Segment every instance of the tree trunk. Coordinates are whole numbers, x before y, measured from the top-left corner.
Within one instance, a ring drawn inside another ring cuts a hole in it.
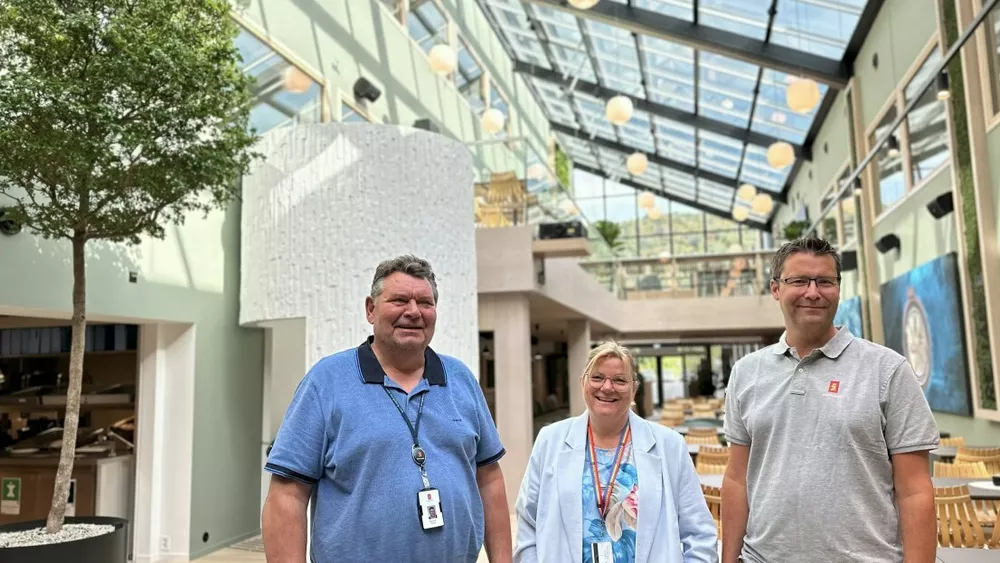
[[[85,253],[86,238],[78,233],[72,240],[73,292],[73,304],[72,331],[69,370],[69,383],[63,428],[62,446],[51,506],[46,525],[47,532],[51,534],[60,531],[63,525],[68,499],[70,483],[74,465],[82,386],[86,328]]]

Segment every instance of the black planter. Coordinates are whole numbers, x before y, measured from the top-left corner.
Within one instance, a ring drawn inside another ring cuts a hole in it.
[[[113,517],[67,517],[64,524],[93,524],[114,526],[115,530],[111,533],[71,542],[14,548],[0,548],[0,562],[9,563],[127,563],[127,552],[129,528],[127,520]],[[13,532],[45,527],[45,520],[0,525],[0,532]]]

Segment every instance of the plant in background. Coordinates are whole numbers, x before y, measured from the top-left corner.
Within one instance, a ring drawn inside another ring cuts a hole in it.
[[[595,229],[607,245],[613,256],[617,257],[624,245],[624,241],[620,240],[621,232],[620,226],[616,223],[605,220],[601,220],[594,223]]]
[[[571,176],[572,164],[568,156],[561,148],[558,144],[555,147],[555,169],[557,177],[559,181],[566,190],[571,190]]]
[[[222,208],[236,195],[236,182],[251,163],[256,136],[248,130],[251,102],[250,79],[241,72],[239,55],[233,41],[238,31],[225,0],[103,0],[99,2],[57,2],[50,0],[5,0],[0,7],[0,175],[7,182],[0,186],[0,202],[9,204],[12,218],[43,238],[66,240],[71,248],[73,280],[71,353],[61,453],[46,530],[53,534],[63,527],[76,446],[84,357],[86,317],[85,247],[93,239],[138,245],[143,237],[163,238],[165,224],[181,224],[188,214]]]
[[[810,224],[806,221],[799,220],[797,221],[792,221],[785,225],[783,229],[783,233],[785,238],[790,241],[799,238],[809,228]]]

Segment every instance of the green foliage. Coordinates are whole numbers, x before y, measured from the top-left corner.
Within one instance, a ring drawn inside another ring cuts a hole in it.
[[[571,189],[571,174],[572,164],[567,154],[563,151],[559,145],[555,145],[555,169],[559,182],[567,189]]]
[[[964,239],[966,250],[966,269],[970,286],[970,308],[972,328],[969,340],[976,360],[976,372],[973,378],[978,387],[980,407],[986,409],[997,409],[996,390],[994,384],[985,293],[978,221],[965,98],[961,57],[955,57],[947,67],[951,95],[948,102],[952,113],[953,148],[952,153],[958,174],[958,190],[961,194],[962,212],[964,223]],[[959,34],[955,2],[943,1],[940,5],[945,28],[946,44],[953,44],[958,40]]]
[[[0,7],[0,177],[7,181],[0,189],[0,204],[13,200],[17,218],[43,237],[138,243],[142,235],[163,238],[165,225],[181,223],[187,214],[222,207],[236,195],[235,182],[251,163],[255,135],[247,130],[251,103],[250,80],[239,69],[239,56],[233,42],[237,29],[225,0],[104,0],[100,2],[41,0],[5,0]]]
[[[620,240],[621,234],[621,227],[616,223],[605,220],[601,220],[594,223],[594,228],[605,242],[611,251],[613,256],[617,256],[624,245],[624,241]]]
[[[783,229],[783,233],[786,240],[794,240],[802,236],[803,233],[809,228],[810,224],[806,221],[790,221]]]

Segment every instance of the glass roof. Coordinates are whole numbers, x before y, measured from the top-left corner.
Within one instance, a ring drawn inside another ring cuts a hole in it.
[[[822,103],[803,115],[790,109],[786,105],[786,89],[798,76],[721,54],[725,49],[694,48],[668,39],[668,31],[655,36],[632,32],[613,18],[591,17],[544,0],[479,0],[510,54],[525,69],[529,64],[541,70],[523,72],[554,127],[556,136],[573,161],[605,175],[662,191],[668,196],[730,218],[733,207],[744,204],[735,198],[735,188],[746,182],[773,194],[784,194],[794,165],[777,171],[767,163],[766,152],[771,142],[786,141],[802,151]],[[654,12],[704,28],[737,34],[764,44],[779,45],[812,60],[842,63],[868,0],[600,0]],[[594,97],[599,93],[628,95],[638,106],[627,124],[615,127],[605,116],[606,97]],[[647,172],[633,178],[624,167],[629,153],[644,151],[651,161]],[[764,223],[771,218],[751,213],[750,219]],[[821,100],[831,89],[819,83]],[[679,122],[663,116],[686,114]],[[768,14],[772,4],[777,7],[773,17]]]

